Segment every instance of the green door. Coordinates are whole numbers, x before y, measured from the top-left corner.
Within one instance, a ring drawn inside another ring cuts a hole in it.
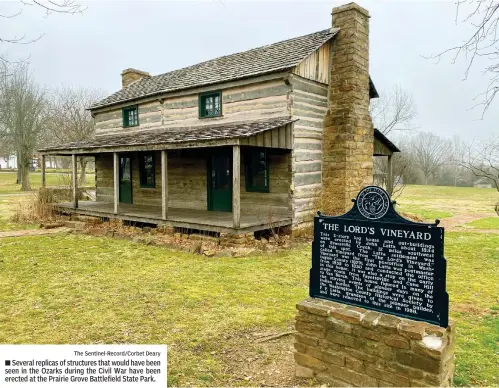
[[[216,150],[216,153],[210,156],[208,162],[208,210],[230,212],[232,211],[232,155],[231,150],[221,150]]]
[[[132,181],[131,160],[131,156],[120,156],[119,182],[119,201],[123,203],[132,203]]]

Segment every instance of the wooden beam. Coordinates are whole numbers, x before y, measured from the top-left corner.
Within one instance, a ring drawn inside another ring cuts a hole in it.
[[[115,152],[114,154],[113,152],[113,163],[114,179],[113,184],[114,182],[114,214],[118,214],[119,210],[119,154]]]
[[[162,189],[162,220],[166,220],[168,216],[168,180],[167,167],[168,163],[167,158],[167,151],[162,149],[161,154],[161,167]]]
[[[233,169],[232,176],[233,174],[232,187],[232,203],[233,223],[233,227],[236,229],[240,228],[240,186],[241,184],[240,179],[241,173],[240,168],[241,164],[240,145],[233,145]]]
[[[76,209],[78,208],[78,185],[77,164],[77,156],[74,154],[72,154],[72,172],[73,200],[73,208]]]
[[[46,188],[46,170],[45,166],[46,162],[46,157],[45,155],[41,155],[41,186],[42,188]]]
[[[392,196],[393,186],[393,176],[392,159],[392,155],[388,155],[387,164],[387,179],[386,188],[388,193]]]

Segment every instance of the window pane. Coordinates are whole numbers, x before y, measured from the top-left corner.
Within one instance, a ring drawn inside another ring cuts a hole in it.
[[[269,187],[268,166],[266,151],[264,150],[258,150],[250,152],[247,168],[247,181],[248,189],[252,190],[262,190],[267,191]]]
[[[221,102],[220,93],[215,93],[217,94],[213,94],[201,96],[201,117],[208,116],[219,116],[221,113]]]
[[[154,158],[153,154],[143,154],[141,161],[141,185],[153,187],[155,186],[155,171]]]

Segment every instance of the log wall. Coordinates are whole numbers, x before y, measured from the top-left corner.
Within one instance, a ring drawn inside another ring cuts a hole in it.
[[[289,97],[291,89],[282,79],[223,89],[223,84],[213,90],[222,90],[222,117],[203,119],[199,119],[198,93],[180,97],[175,97],[139,104],[139,127],[122,128],[122,108],[95,114],[96,135],[101,135],[132,132],[151,129],[187,126],[212,125],[219,122],[221,123],[290,116]]]
[[[293,136],[292,171],[293,195],[292,205],[293,213],[293,225],[312,221],[318,204],[318,195],[322,186],[322,146],[324,118],[328,108],[328,86],[321,83],[305,79],[295,75],[289,78],[293,89],[291,97],[291,110],[293,118],[300,119],[294,123]]]

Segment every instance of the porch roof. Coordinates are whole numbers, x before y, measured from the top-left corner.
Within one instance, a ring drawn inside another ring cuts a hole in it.
[[[241,122],[161,129],[143,130],[124,135],[125,134],[100,135],[91,140],[51,146],[38,150],[40,154],[57,154],[61,155],[80,154],[92,154],[104,152],[119,152],[153,150],[211,147],[227,145],[251,145],[275,148],[291,149],[291,128],[289,124],[298,120],[285,117],[276,118],[246,122]]]

